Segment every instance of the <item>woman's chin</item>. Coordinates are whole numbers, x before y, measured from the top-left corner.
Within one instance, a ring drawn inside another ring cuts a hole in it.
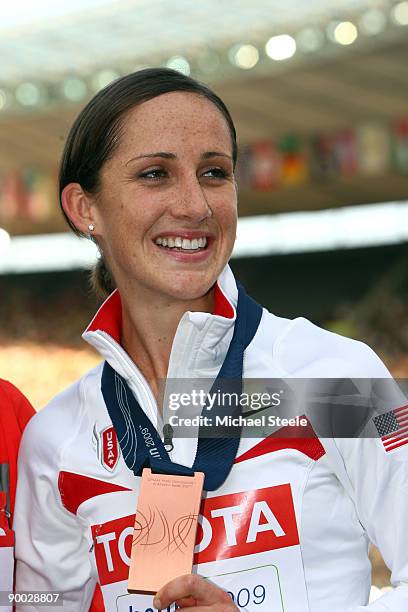
[[[178,301],[189,302],[205,298],[213,285],[214,285],[216,279],[203,279],[200,283],[199,279],[189,279],[183,280],[179,279],[168,286],[166,292],[169,298]]]

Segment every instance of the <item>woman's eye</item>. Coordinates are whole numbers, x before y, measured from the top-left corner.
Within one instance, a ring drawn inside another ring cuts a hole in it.
[[[165,170],[158,168],[154,168],[156,169],[151,169],[140,173],[139,177],[145,179],[155,180],[159,180],[167,176],[167,172]]]
[[[216,168],[211,168],[205,171],[202,176],[207,177],[208,177],[219,179],[223,179],[230,175],[223,169],[218,167],[214,167]]]

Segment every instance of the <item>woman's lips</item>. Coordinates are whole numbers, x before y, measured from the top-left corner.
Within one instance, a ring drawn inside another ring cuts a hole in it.
[[[202,261],[208,258],[212,249],[213,239],[201,234],[196,233],[196,237],[192,237],[190,232],[190,238],[183,237],[179,234],[169,234],[157,237],[154,243],[157,248],[160,249],[161,253],[178,261],[187,262],[195,262]]]

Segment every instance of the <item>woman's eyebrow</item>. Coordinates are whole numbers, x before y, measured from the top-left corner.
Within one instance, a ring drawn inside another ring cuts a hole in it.
[[[150,153],[142,154],[138,156],[132,158],[126,162],[126,166],[127,165],[133,161],[134,161],[145,158],[154,158],[158,157],[168,159],[176,159],[177,157],[175,154],[167,152],[153,152],[155,153]]]
[[[147,158],[158,158],[173,159],[177,159],[177,155],[173,153],[160,151],[161,152],[157,152],[142,154],[132,158],[125,163],[126,167],[130,163],[137,160]],[[230,159],[232,162],[232,157],[226,153],[215,151],[209,151],[202,154],[201,158],[205,160],[214,157],[224,157]]]
[[[201,155],[201,158],[204,159],[208,159],[214,157],[225,157],[231,160],[232,162],[232,156],[222,152],[214,151],[210,151]]]

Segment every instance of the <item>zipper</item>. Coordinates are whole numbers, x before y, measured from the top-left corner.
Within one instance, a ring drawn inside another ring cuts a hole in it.
[[[163,406],[163,417],[160,422],[162,429],[162,434],[163,444],[167,452],[170,453],[174,450],[174,445],[173,440],[174,430],[172,426],[164,421],[165,411]],[[185,312],[179,323],[173,342],[172,349],[169,360],[169,369],[167,374],[167,378],[175,378],[171,375],[172,355],[173,348],[176,342],[177,335],[180,334],[181,325],[183,325],[186,313]],[[180,370],[180,365],[184,365],[184,355],[186,352],[192,333],[192,327],[187,328],[187,332],[186,336],[183,340],[184,351],[182,359],[180,361],[179,368]],[[167,380],[166,382],[164,397],[167,395]],[[180,372],[184,375],[184,371]]]
[[[3,511],[7,518],[10,518],[10,488],[9,463],[0,463],[0,494],[2,497],[4,492],[5,498],[4,507],[0,504],[0,511]]]
[[[163,442],[165,449],[168,453],[172,451],[174,449],[173,440],[173,435],[174,431],[171,425],[167,423],[163,425]]]
[[[6,532],[10,529],[10,523],[11,515],[7,508],[7,495],[5,491],[0,491],[0,529]]]

